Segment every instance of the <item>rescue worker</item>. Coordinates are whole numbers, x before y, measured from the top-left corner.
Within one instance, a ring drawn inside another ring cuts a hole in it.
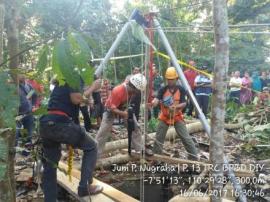
[[[174,126],[177,134],[181,139],[190,159],[197,160],[197,151],[194,143],[192,139],[189,135],[184,121],[184,117],[182,111],[186,105],[185,94],[185,90],[180,86],[176,85],[178,77],[175,67],[169,67],[166,71],[165,77],[167,81],[167,85],[161,88],[158,93],[157,97],[151,102],[151,106],[155,107],[160,104],[161,111],[159,117],[159,121],[157,129],[155,142],[154,145],[153,152],[157,154],[161,154],[162,152],[164,142],[167,131],[170,126]]]
[[[97,134],[96,139],[98,146],[98,156],[100,157],[102,154],[106,143],[111,132],[114,119],[114,117],[118,115],[126,120],[128,117],[128,113],[125,109],[129,108],[130,101],[132,96],[140,93],[146,89],[147,82],[145,77],[141,73],[132,75],[127,83],[125,82],[115,87],[112,91],[110,95],[105,104],[105,111],[103,114],[102,122]],[[138,128],[133,131],[132,138],[132,147],[137,151],[141,151],[141,134]],[[137,121],[134,115],[134,121]]]
[[[44,155],[43,162],[44,170],[42,180],[42,186],[44,194],[44,202],[57,202],[57,174],[56,169],[61,156],[61,144],[67,144],[79,149],[83,150],[83,153],[81,169],[81,178],[78,189],[78,195],[81,197],[99,193],[104,189],[98,185],[92,185],[93,174],[97,158],[97,148],[95,140],[93,138],[86,134],[85,129],[74,123],[73,119],[78,114],[79,106],[83,101],[83,96],[78,90],[74,90],[66,84],[62,86],[55,86],[50,96],[50,99],[48,105],[48,114],[41,117],[40,120],[40,135],[42,139],[42,143]]]

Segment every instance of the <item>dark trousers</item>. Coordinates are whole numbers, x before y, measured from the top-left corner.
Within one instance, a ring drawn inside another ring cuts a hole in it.
[[[23,142],[30,143],[31,143],[32,138],[32,134],[34,126],[34,118],[32,114],[31,114],[24,116],[21,120],[16,123],[16,146],[17,146],[19,138],[21,138],[21,132],[20,132],[22,125],[23,127],[23,128],[27,130],[27,137],[25,141]]]
[[[44,202],[56,202],[57,198],[57,173],[56,164],[57,166],[61,156],[61,143],[71,145],[75,148],[83,149],[83,155],[81,169],[81,178],[78,189],[87,189],[88,184],[92,184],[92,177],[94,169],[96,164],[97,156],[97,148],[95,140],[91,137],[86,134],[84,128],[81,127],[72,122],[68,123],[55,123],[52,121],[42,122],[41,120],[40,125],[40,133],[42,140],[43,148],[43,152],[44,156],[43,161],[44,170],[42,178],[42,186],[44,194]]]
[[[87,132],[89,132],[91,128],[91,121],[88,109],[88,106],[82,106],[81,105],[80,110],[83,116],[84,122],[84,126]]]
[[[186,109],[185,107],[184,112],[186,112],[188,116],[192,116],[192,113],[194,109],[194,106],[190,97],[188,95],[188,99]],[[194,90],[193,93],[194,95]]]
[[[204,114],[206,116],[208,112],[209,98],[209,96],[207,95],[196,95],[196,98],[199,105],[202,110],[202,111]]]
[[[230,100],[235,102],[236,104],[240,105],[240,90],[238,91],[231,91],[229,97]]]

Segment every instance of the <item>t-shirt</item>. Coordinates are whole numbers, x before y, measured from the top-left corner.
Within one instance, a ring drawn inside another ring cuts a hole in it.
[[[112,90],[111,94],[107,100],[105,104],[105,108],[106,107],[109,109],[114,109],[118,108],[122,105],[127,103],[129,98],[127,90],[126,82],[122,84],[117,86]]]
[[[189,69],[185,71],[184,70],[184,74],[192,90],[194,90],[195,86],[194,87],[194,82],[197,75],[197,72],[193,70]]]
[[[67,114],[68,116],[74,120],[76,119],[79,113],[79,105],[76,105],[71,102],[70,94],[72,93],[79,92],[74,90],[67,85],[63,85],[65,86],[56,86],[52,92],[50,96],[50,99],[48,105],[48,110],[50,111],[54,110],[63,112]],[[50,120],[58,121],[59,119],[59,115],[50,114],[49,117],[52,119]],[[65,120],[67,120],[63,118],[65,117],[64,115],[60,115],[61,118]]]
[[[233,77],[230,79],[230,83],[228,84],[233,85],[240,86],[238,87],[231,87],[230,90],[233,91],[240,91],[242,83],[242,79],[239,77],[237,78]]]
[[[195,87],[195,94],[198,95],[207,95],[207,96],[211,94],[212,93],[212,89],[211,86],[204,87],[202,86],[198,86],[200,87]],[[212,79],[210,79],[207,77],[203,75],[198,75],[195,79],[195,83],[198,84],[207,84],[205,85],[211,84]]]

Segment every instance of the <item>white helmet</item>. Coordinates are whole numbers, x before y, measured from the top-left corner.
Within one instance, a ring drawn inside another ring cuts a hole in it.
[[[139,73],[139,74],[132,75],[130,78],[130,80],[129,80],[132,85],[134,85],[135,88],[141,91],[145,91],[147,83],[145,76]]]

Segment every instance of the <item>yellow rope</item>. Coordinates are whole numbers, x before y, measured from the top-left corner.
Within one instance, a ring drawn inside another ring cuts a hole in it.
[[[68,173],[70,183],[72,180],[72,176],[71,178],[72,174],[71,176],[73,164],[74,151],[72,146],[70,145],[68,145],[68,169],[67,173]]]
[[[210,78],[213,78],[213,75],[206,72],[198,69],[195,67],[184,62],[180,60],[178,60],[178,63],[191,69],[195,70],[195,71],[200,73]],[[158,51],[153,52],[156,53],[156,54],[161,56],[166,59],[169,60],[171,59],[169,56],[162,53]]]
[[[198,69],[195,67],[184,62],[180,60],[178,60],[178,63],[193,70],[202,74],[208,77],[209,78],[213,78],[213,75],[206,72]],[[154,53],[158,54],[157,55],[161,56],[166,59],[168,60],[172,60],[171,59],[169,56],[158,51],[154,51]],[[255,90],[251,88],[243,86],[244,85],[239,85],[238,87],[251,90],[252,91],[258,93],[260,93],[260,91]]]
[[[176,110],[175,106],[173,109],[173,113],[170,112],[169,115],[169,122],[170,122],[168,130],[173,126],[174,126],[174,119],[176,111]],[[173,144],[175,144],[175,136],[171,137],[173,138]],[[169,142],[171,142],[171,139],[169,135]]]

